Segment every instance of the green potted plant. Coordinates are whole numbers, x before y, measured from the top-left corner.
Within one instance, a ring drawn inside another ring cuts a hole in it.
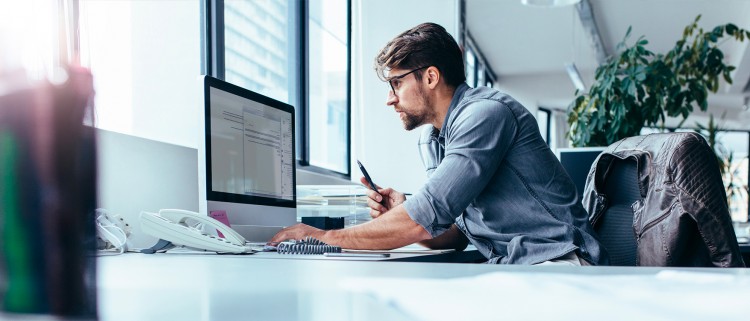
[[[708,92],[717,92],[722,77],[728,83],[732,83],[731,72],[736,68],[723,62],[724,54],[718,47],[719,40],[727,36],[741,42],[750,37],[750,32],[730,23],[718,26],[709,31],[698,27],[699,15],[691,24],[685,27],[682,37],[667,54],[656,54],[646,49],[648,41],[642,36],[629,47],[626,43],[631,33],[631,27],[617,47],[619,53],[610,57],[605,64],[598,67],[595,73],[595,82],[587,93],[578,95],[568,107],[569,138],[574,146],[607,146],[623,138],[638,135],[644,126],[662,126],[667,117],[682,117],[683,123],[696,106],[706,112]]]

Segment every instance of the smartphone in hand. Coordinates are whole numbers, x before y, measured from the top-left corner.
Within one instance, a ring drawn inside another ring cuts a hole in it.
[[[359,160],[357,160],[358,165],[361,171],[369,185],[370,189],[377,192],[377,190],[376,186],[369,175],[364,166],[363,166]]]

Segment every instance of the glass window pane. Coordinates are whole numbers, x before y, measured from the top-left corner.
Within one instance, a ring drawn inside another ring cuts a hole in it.
[[[237,85],[290,104],[296,107],[297,79],[298,73],[295,67],[297,63],[297,39],[295,29],[295,8],[296,1],[278,0],[255,1],[227,0],[224,4],[225,34],[225,80]]]
[[[467,84],[471,87],[476,87],[475,67],[476,63],[476,59],[474,54],[472,50],[467,47],[465,52],[466,56],[466,72]]]
[[[726,162],[731,155],[731,160],[728,170],[724,174],[723,178],[725,185],[729,202],[730,211],[733,221],[744,222],[748,222],[748,194],[745,188],[748,184],[748,149],[750,142],[750,133],[746,132],[719,132],[716,139],[723,149],[723,156]]]
[[[480,63],[478,64],[477,73],[477,82],[476,80],[477,87],[482,86],[484,86],[485,82],[485,69],[484,64]]]
[[[537,110],[536,118],[538,123],[538,125],[541,135],[545,142],[549,145],[548,139],[549,127],[548,116],[549,118],[549,112],[545,110]]]
[[[347,48],[348,44],[347,33],[348,2],[344,0],[310,0],[309,5],[309,90],[309,140],[310,164],[343,173],[349,173],[348,156],[348,94],[347,89],[348,61]]]

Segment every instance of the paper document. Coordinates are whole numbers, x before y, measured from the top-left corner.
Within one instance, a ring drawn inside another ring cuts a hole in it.
[[[344,252],[357,253],[390,253],[413,254],[440,254],[444,253],[455,252],[455,250],[451,249],[436,249],[438,250],[429,249],[417,244],[412,244],[400,248],[389,250],[363,250],[345,249],[341,250]]]

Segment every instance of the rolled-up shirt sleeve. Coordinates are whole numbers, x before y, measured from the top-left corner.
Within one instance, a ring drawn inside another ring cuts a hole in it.
[[[481,192],[492,177],[515,139],[518,127],[516,116],[504,103],[496,100],[486,99],[466,105],[448,126],[444,125],[446,131],[445,156],[423,187],[403,204],[411,219],[422,226],[435,238],[447,230],[457,218]]]

